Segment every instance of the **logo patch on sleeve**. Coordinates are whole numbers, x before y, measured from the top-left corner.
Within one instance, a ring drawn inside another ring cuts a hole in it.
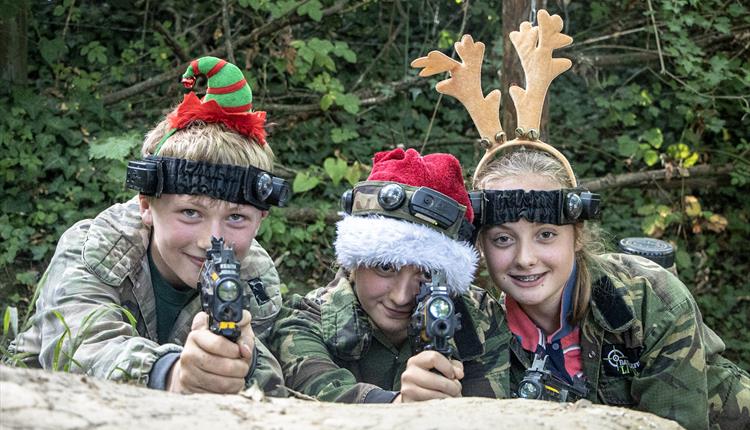
[[[641,364],[639,360],[642,348],[625,348],[625,344],[612,345],[614,344],[603,344],[602,362],[602,366],[606,374],[610,376],[619,376],[636,375],[640,372]]]

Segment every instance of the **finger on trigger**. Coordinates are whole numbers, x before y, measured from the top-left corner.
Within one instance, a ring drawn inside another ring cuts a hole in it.
[[[432,367],[442,374],[444,376],[449,379],[456,379],[457,377],[455,371],[456,369],[452,362],[447,359],[446,357],[439,353],[431,351],[435,356],[431,357]]]

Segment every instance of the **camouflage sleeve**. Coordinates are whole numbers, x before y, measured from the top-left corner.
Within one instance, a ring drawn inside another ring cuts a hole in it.
[[[270,339],[270,349],[278,358],[281,365],[286,386],[293,390],[316,398],[323,401],[329,401],[351,403],[363,403],[368,394],[376,390],[382,391],[378,386],[364,383],[358,383],[353,373],[336,364],[324,341],[321,328],[321,320],[320,305],[314,301],[296,295],[287,303],[289,308],[282,312],[284,316],[278,319]]]
[[[724,358],[719,356],[708,367],[709,417],[712,430],[722,430],[739,428],[744,429],[750,429],[750,375],[737,365]]]
[[[498,303],[487,293],[483,291],[476,291],[472,288],[471,296],[473,300],[464,300],[467,307],[476,306],[476,311],[468,309],[468,313],[478,312],[480,317],[473,317],[474,328],[478,338],[459,346],[460,351],[479,347],[483,348],[481,354],[463,363],[465,376],[462,382],[462,395],[499,398],[509,398],[510,345],[511,333],[505,322],[504,313]],[[457,337],[457,342],[464,339]]]
[[[119,288],[105,284],[91,272],[81,258],[82,248],[88,229],[86,222],[78,222],[62,236],[48,268],[39,284],[39,295],[30,328],[16,338],[12,351],[22,355],[28,355],[26,363],[53,370],[66,370],[106,379],[134,381],[145,385],[154,362],[169,352],[181,352],[181,347],[171,344],[160,346],[155,342],[139,336],[122,312]]]
[[[262,341],[256,338],[255,346],[256,360],[256,366],[252,374],[245,383],[248,387],[256,384],[268,395],[278,397],[283,397],[287,394],[284,389],[282,373],[281,368],[277,360]]]
[[[644,298],[643,328],[644,332],[644,348],[640,360],[642,367],[640,374],[632,381],[631,392],[633,397],[638,403],[635,408],[677,421],[687,429],[708,429],[708,407],[706,366],[701,327],[701,317],[696,305],[689,294],[669,294],[677,292],[677,288],[671,288],[667,296],[660,299],[656,297]],[[675,277],[670,282],[679,282]]]
[[[252,324],[256,337],[262,341],[267,338],[280,311],[282,303],[281,289],[282,285],[273,261],[266,251],[257,241],[253,240],[251,247],[242,262],[243,278],[248,279],[259,278],[263,284],[263,291],[254,292],[250,294],[249,307],[252,317]]]

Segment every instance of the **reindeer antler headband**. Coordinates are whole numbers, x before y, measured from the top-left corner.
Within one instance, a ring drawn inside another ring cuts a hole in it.
[[[538,26],[533,27],[528,21],[521,23],[519,31],[510,32],[510,38],[520,58],[526,79],[526,89],[513,85],[509,90],[517,111],[517,121],[516,138],[508,142],[501,125],[499,114],[501,93],[496,88],[485,97],[481,87],[481,71],[485,45],[479,41],[475,43],[470,35],[464,35],[460,41],[454,44],[456,51],[462,60],[460,63],[438,51],[430,51],[426,57],[418,58],[411,63],[411,67],[422,68],[419,75],[425,77],[448,71],[451,77],[436,84],[436,90],[459,100],[468,111],[479,133],[486,150],[474,173],[475,179],[498,152],[515,146],[532,147],[546,152],[559,159],[575,187],[577,182],[569,162],[564,155],[550,145],[539,140],[541,114],[548,87],[553,79],[571,67],[571,60],[563,58],[552,58],[552,50],[572,44],[572,37],[561,33],[564,21],[557,15],[550,16],[544,9],[537,13]]]

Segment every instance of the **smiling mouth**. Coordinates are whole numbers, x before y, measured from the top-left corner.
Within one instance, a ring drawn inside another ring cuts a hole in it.
[[[544,276],[546,274],[537,274],[533,275],[522,275],[524,276],[516,275],[508,275],[512,278],[518,280],[522,282],[532,282],[536,281]]]
[[[195,256],[188,255],[188,258],[195,264],[199,266],[202,266],[205,260],[205,258],[193,257]]]
[[[386,311],[386,313],[390,315],[393,318],[399,318],[401,319],[410,318],[412,313],[411,309],[407,310],[400,310],[391,308],[387,306],[383,305],[383,307]]]

